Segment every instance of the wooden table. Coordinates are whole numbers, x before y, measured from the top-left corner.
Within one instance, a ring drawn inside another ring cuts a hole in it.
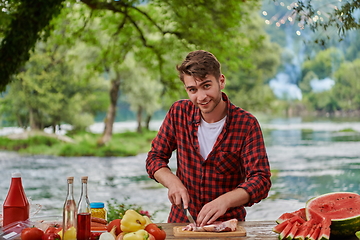
[[[272,228],[276,225],[275,221],[246,221],[244,222],[239,222],[239,225],[243,226],[246,230],[247,234],[245,237],[228,237],[225,239],[255,239],[274,240],[278,240],[278,234],[272,231]],[[187,238],[183,238],[175,237],[173,233],[173,227],[178,226],[183,226],[187,224],[181,223],[159,223],[158,225],[164,227],[162,228],[166,231],[167,235],[166,239],[185,239]],[[192,238],[190,239],[194,239],[196,238]],[[203,237],[202,240],[204,239]]]
[[[244,222],[239,222],[239,225],[244,227],[246,229],[247,235],[243,237],[228,237],[225,239],[238,239],[255,240],[255,239],[262,240],[260,239],[267,240],[278,240],[280,235],[272,231],[272,228],[276,225],[276,221],[246,221]],[[173,228],[176,226],[184,226],[187,224],[181,223],[156,223],[160,226],[165,230],[167,235],[166,239],[175,239],[179,240],[184,239],[191,239],[193,240],[197,238],[185,238],[175,237],[173,233]],[[358,240],[355,236],[348,238],[343,237],[335,240]],[[335,238],[330,238],[330,240],[333,240]],[[201,240],[205,240],[202,237]],[[219,237],[215,239],[220,239]]]

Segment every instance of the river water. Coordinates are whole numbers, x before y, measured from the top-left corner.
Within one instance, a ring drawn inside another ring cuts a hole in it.
[[[293,211],[305,206],[305,202],[310,198],[322,194],[335,191],[347,191],[360,193],[360,122],[348,121],[332,121],[328,120],[307,122],[299,118],[288,118],[259,121],[263,130],[271,167],[273,173],[272,180],[273,184],[268,198],[253,206],[248,208],[247,220],[274,220],[283,213]],[[153,180],[148,179],[144,164],[147,153],[132,157],[110,157],[106,158],[90,157],[23,156],[12,152],[0,152],[0,203],[4,202],[10,182],[11,173],[15,171],[21,172],[26,193],[31,200],[34,211],[40,204],[41,210],[34,216],[56,215],[60,216],[66,193],[66,176],[75,176],[74,196],[78,200],[80,193],[80,178],[84,175],[89,176],[88,190],[90,201],[101,201],[106,203],[115,199],[120,203],[137,204],[154,215],[154,222],[166,222],[170,206],[167,196],[167,190]],[[134,123],[117,123],[114,129],[119,131],[136,127]],[[100,124],[92,126],[91,130],[95,132],[102,128]],[[171,161],[170,166],[173,170],[176,168],[175,161]],[[151,128],[157,128],[160,122],[154,122]],[[341,131],[346,129],[351,129],[354,131]]]

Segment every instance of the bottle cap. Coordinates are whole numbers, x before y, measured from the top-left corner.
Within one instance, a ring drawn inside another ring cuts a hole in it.
[[[81,179],[82,183],[87,183],[88,179],[88,176],[82,176]]]
[[[12,173],[12,178],[21,178],[21,173],[19,172],[16,172]]]
[[[74,177],[67,177],[67,182],[69,183],[73,183]]]
[[[90,208],[104,208],[104,203],[102,202],[91,202],[90,204]]]

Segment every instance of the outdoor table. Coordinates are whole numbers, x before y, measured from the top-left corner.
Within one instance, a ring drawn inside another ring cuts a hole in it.
[[[226,237],[226,239],[241,239],[252,240],[256,239],[271,240],[278,240],[280,235],[272,231],[272,228],[276,225],[276,221],[245,221],[243,222],[239,222],[239,225],[244,227],[247,233],[246,236],[240,237],[239,236],[235,237]],[[173,232],[173,228],[177,226],[184,226],[187,224],[181,223],[156,223],[160,226],[166,231],[166,239],[175,239],[179,240],[184,239],[191,239],[193,240],[197,238],[191,238],[175,237]],[[341,240],[358,240],[355,236],[347,238],[341,238]],[[199,239],[204,240],[204,238],[198,238]],[[221,239],[219,238],[212,238],[215,239]],[[334,238],[329,238],[331,240]]]

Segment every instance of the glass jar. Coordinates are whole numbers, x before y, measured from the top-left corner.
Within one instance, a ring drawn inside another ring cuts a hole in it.
[[[91,216],[94,217],[101,218],[107,220],[107,213],[105,208],[104,207],[104,203],[102,202],[92,202],[90,203],[91,211]]]

